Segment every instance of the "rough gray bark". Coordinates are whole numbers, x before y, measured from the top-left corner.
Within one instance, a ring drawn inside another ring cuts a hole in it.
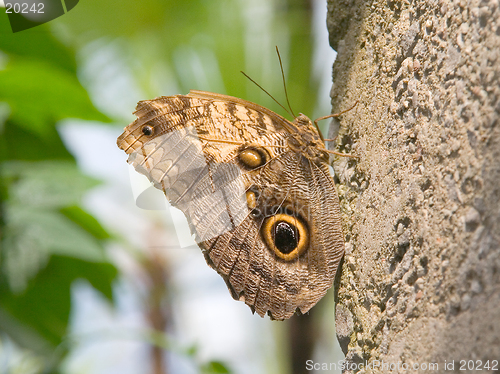
[[[339,287],[336,314],[337,334],[348,363],[360,363],[361,372],[390,372],[375,365],[392,364],[392,372],[429,372],[423,365],[436,362],[441,373],[454,361],[454,372],[472,372],[470,364],[460,371],[460,360],[474,360],[473,365],[485,364],[500,359],[500,71],[500,8],[498,0],[422,1],[328,1],[330,42],[339,55],[334,65],[332,99],[335,111],[345,110],[358,100],[356,108],[342,116],[339,141],[343,148],[359,156],[359,160],[340,159],[335,166],[341,182],[338,188],[345,219],[346,253]],[[358,372],[355,366],[345,372]]]

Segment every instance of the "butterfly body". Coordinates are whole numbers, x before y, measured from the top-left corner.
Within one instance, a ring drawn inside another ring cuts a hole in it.
[[[118,146],[129,155],[129,162],[140,172],[146,175],[156,187],[164,191],[170,203],[185,214],[195,238],[207,261],[224,279],[233,297],[243,301],[261,316],[268,314],[274,319],[282,320],[290,317],[297,311],[305,313],[321,298],[332,285],[344,248],[338,199],[333,181],[328,169],[328,155],[320,135],[309,119],[301,114],[292,122],[259,105],[234,97],[192,90],[189,95],[178,95],[140,102],[135,113],[138,117],[118,139]]]

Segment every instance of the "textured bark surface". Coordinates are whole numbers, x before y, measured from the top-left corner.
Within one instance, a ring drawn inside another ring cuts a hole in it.
[[[454,360],[454,372],[473,372],[467,369],[460,371],[460,360],[483,360],[500,360],[500,203],[500,5],[496,0],[446,1],[330,1],[328,23],[331,44],[339,53],[334,65],[332,97],[334,111],[343,111],[359,99],[357,107],[342,116],[339,142],[342,148],[359,156],[359,160],[339,159],[335,167],[341,183],[338,187],[344,216],[346,239],[346,252],[338,294],[336,314],[337,334],[348,363],[361,363],[362,372],[391,372],[375,365],[392,364],[392,372],[429,372],[423,365],[436,362],[441,372]]]

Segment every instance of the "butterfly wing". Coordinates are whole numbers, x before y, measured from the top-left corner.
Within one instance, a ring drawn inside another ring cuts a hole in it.
[[[134,166],[137,171],[147,176],[155,187],[164,191],[170,203],[181,210],[186,216],[197,243],[217,236],[236,227],[248,215],[248,211],[245,193],[252,175],[243,171],[235,161],[239,150],[244,144],[285,145],[286,134],[283,125],[287,121],[276,115],[273,119],[263,111],[250,108],[248,104],[257,105],[235,98],[217,95],[217,100],[196,95],[178,95],[139,102],[136,110],[137,120],[127,127],[116,143],[129,155],[128,162]],[[273,158],[283,150],[274,146],[271,150]]]
[[[327,168],[316,165],[296,153],[289,152],[272,161],[268,167],[261,173],[261,196],[274,196],[274,198],[262,198],[256,203],[260,210],[273,212],[272,208],[282,203],[289,215],[300,217],[304,222],[308,239],[308,248],[298,257],[289,261],[279,258],[276,254],[262,238],[266,220],[272,219],[267,215],[251,215],[233,230],[202,244],[206,251],[207,260],[224,278],[234,298],[244,301],[261,316],[267,313],[274,319],[282,320],[290,317],[298,310],[304,314],[321,298],[332,285],[343,251],[344,246],[338,201],[334,185]]]
[[[224,278],[233,297],[244,301],[261,316],[268,314],[275,319],[287,319],[298,310],[303,313],[310,309],[331,287],[343,250],[343,243],[338,200],[332,179],[325,164],[313,162],[299,153],[289,150],[287,138],[293,125],[282,117],[256,104],[228,96],[196,91],[192,91],[189,95],[179,95],[140,102],[135,113],[138,117],[118,139],[118,146],[129,154],[129,162],[140,172],[148,177],[156,187],[163,190],[171,204],[183,211],[208,263]],[[275,237],[265,236],[268,231],[278,232],[272,218],[285,217],[283,238],[302,237],[305,250],[295,257],[278,252],[273,244]],[[263,150],[265,162],[253,169],[241,162],[241,152],[246,149]],[[295,227],[295,223],[305,230],[300,231]]]

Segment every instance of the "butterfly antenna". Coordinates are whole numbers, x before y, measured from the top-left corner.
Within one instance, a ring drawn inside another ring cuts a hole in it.
[[[283,68],[282,61],[279,51],[278,47],[276,45],[276,50],[278,57],[279,60],[282,77],[283,84],[286,100],[291,113],[295,119],[295,117],[296,117],[290,104],[289,99],[287,92],[285,77]]]
[[[260,85],[254,80],[245,73],[246,72],[240,71],[243,75],[247,78],[264,92],[273,100],[282,108],[289,114],[293,116],[295,119],[295,116],[293,115],[293,111],[291,114],[289,110],[280,103],[267,91]]]

